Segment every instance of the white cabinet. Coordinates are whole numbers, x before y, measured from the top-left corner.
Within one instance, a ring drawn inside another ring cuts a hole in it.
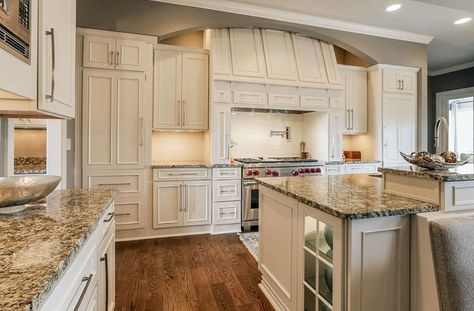
[[[378,167],[381,165],[378,163],[350,163],[345,165],[345,174],[376,174],[378,171]]]
[[[113,220],[102,242],[99,247],[98,254],[99,258],[98,267],[99,286],[98,287],[98,303],[99,305],[98,310],[113,311],[115,307],[115,221]]]
[[[229,29],[215,29],[211,31],[211,58],[210,56],[211,64],[211,72],[216,75],[232,75],[232,70],[231,57],[230,46]]]
[[[85,67],[107,69],[112,69],[138,71],[146,71],[146,44],[144,41],[124,39],[119,39],[103,36],[86,35],[84,38],[83,65]]]
[[[144,168],[144,139],[145,91],[145,74],[137,72],[116,71],[92,69],[83,69],[83,161],[86,169],[117,169]]]
[[[345,172],[345,165],[343,164],[337,164],[333,165],[326,165],[325,167],[326,173],[328,176],[335,175],[343,175]]]
[[[329,112],[329,160],[332,161],[341,160],[343,152],[343,140],[342,136],[344,127],[344,114],[343,110],[336,109]]]
[[[184,196],[185,198],[184,202],[183,225],[187,226],[211,224],[211,190],[212,188],[211,181],[207,180],[203,181],[187,181],[183,183]]]
[[[365,68],[349,66],[343,66],[339,65],[339,70],[341,74],[341,79],[344,93],[345,113],[345,119],[344,134],[362,134],[367,132],[367,72]]]
[[[76,38],[76,0],[46,0],[41,2],[40,9],[39,45],[38,96],[38,109],[42,111],[61,116],[74,118],[75,114],[75,58],[76,52],[75,48]]]
[[[230,28],[230,38],[232,62],[233,75],[238,76],[260,78],[264,78],[266,74],[264,53],[261,33],[260,29],[236,28]]]
[[[326,70],[320,42],[311,38],[293,34],[293,41],[299,77],[299,80],[305,82],[309,82],[325,84],[328,82]]]
[[[155,57],[154,67],[155,75],[153,128],[157,129],[173,129],[204,130],[208,128],[208,65],[208,55],[204,53],[198,53],[184,52],[177,50],[155,50]]]
[[[222,167],[213,169],[213,217],[214,231],[217,232],[219,225],[227,225],[238,224],[240,230],[241,216],[241,192],[242,182],[241,177],[242,171],[242,167]]]
[[[383,92],[407,93],[412,94],[416,92],[417,76],[416,72],[408,71],[404,70],[390,69],[383,69]]]
[[[333,45],[327,43],[322,41],[320,41],[323,56],[326,67],[327,76],[328,80],[328,83],[334,85],[339,85],[341,84],[341,80],[338,69]]]
[[[273,79],[296,81],[298,77],[296,67],[294,50],[290,33],[282,31],[263,29],[262,32],[264,51],[268,78]]]
[[[218,163],[223,164],[228,163],[230,158],[231,138],[230,118],[231,118],[231,107],[213,105],[212,114],[212,163]]]

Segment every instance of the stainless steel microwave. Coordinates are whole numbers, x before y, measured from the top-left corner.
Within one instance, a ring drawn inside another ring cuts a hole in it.
[[[30,0],[0,0],[0,47],[22,60],[30,64],[30,48],[31,38],[30,29],[31,23],[30,4]]]

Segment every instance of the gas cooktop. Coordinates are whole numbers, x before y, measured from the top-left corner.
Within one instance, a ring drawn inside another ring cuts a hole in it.
[[[305,159],[297,157],[257,157],[253,158],[236,158],[235,161],[246,164],[267,163],[292,163],[313,162],[318,162],[317,160],[313,159]]]

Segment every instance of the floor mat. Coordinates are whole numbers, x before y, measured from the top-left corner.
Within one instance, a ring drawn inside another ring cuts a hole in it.
[[[259,232],[243,232],[238,234],[240,238],[240,239],[244,245],[249,251],[256,260],[258,261],[259,247]]]

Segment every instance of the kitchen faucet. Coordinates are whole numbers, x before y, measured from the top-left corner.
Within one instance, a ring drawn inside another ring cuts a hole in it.
[[[448,132],[449,128],[448,126],[448,122],[446,118],[442,116],[441,116],[436,119],[434,133],[434,147],[436,148],[440,147],[440,128],[443,123],[444,127],[444,134],[446,139],[445,144],[448,145],[448,137],[449,139]],[[448,149],[447,147],[446,150]]]

